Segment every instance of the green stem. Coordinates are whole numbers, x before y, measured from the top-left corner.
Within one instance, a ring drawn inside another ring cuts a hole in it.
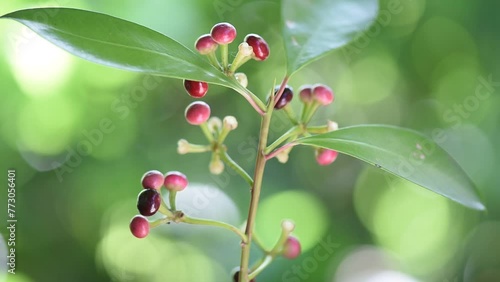
[[[255,167],[254,178],[254,184],[251,190],[251,197],[245,233],[248,239],[247,243],[242,245],[242,250],[240,266],[240,272],[239,281],[244,282],[249,282],[249,274],[248,270],[249,266],[250,253],[252,234],[254,227],[260,195],[263,177],[266,161],[265,154],[265,150],[267,142],[270,124],[275,103],[275,96],[271,95],[268,103],[267,110],[262,119],[259,137],[259,142]],[[285,77],[276,96],[279,96],[283,93],[288,77]]]
[[[265,149],[265,153],[268,154],[284,142],[289,138],[293,136],[298,134],[300,131],[300,127],[296,126],[295,126],[291,128],[285,133],[270,145]]]
[[[170,218],[173,218],[174,216],[174,214],[172,212],[163,200],[162,198],[160,206],[158,211],[162,214]]]
[[[232,159],[231,159],[226,150],[227,149],[223,149],[222,151],[221,149],[219,154],[222,161],[224,162],[237,173],[252,187],[254,183],[253,179],[252,179],[246,171],[242,168]]]
[[[169,200],[170,206],[173,211],[174,211],[178,210],[176,208],[176,195],[177,191],[169,191]]]
[[[184,215],[180,221],[189,224],[200,225],[213,226],[223,228],[231,231],[235,233],[241,238],[243,243],[247,243],[248,239],[247,235],[241,231],[241,230],[234,226],[226,223],[213,220],[194,218]]]
[[[219,69],[223,69],[222,68],[216,56],[215,52],[215,51],[208,54],[207,55],[207,56],[209,60],[212,65]]]
[[[229,56],[228,46],[227,44],[223,44],[219,46],[221,52],[221,56],[222,66],[225,72],[226,69],[227,71],[228,65],[228,54]]]
[[[161,225],[166,223],[170,221],[171,220],[167,217],[165,217],[160,219],[159,219],[149,223],[150,227],[150,228],[154,228]]]
[[[260,273],[268,266],[271,264],[274,258],[274,256],[270,255],[266,255],[254,268],[254,269],[249,275],[249,279],[253,279],[254,278]]]
[[[208,127],[207,122],[205,122],[201,124],[200,123],[200,127],[203,133],[206,137],[209,142],[213,142],[214,140],[213,134],[210,131]]]
[[[283,109],[288,118],[294,125],[298,125],[299,123],[296,119],[295,114],[293,110],[290,105],[288,105],[283,108]]]
[[[328,131],[328,125],[324,125],[322,126],[315,126],[307,127],[306,131],[310,133],[317,134],[327,133]]]
[[[237,69],[251,59],[251,56],[245,56],[240,53],[242,52],[238,52],[237,56],[236,56],[231,65],[229,69],[228,74],[231,75],[235,73]]]
[[[260,115],[264,115],[265,114],[266,106],[258,97],[249,90],[241,85],[233,76],[235,82],[238,83],[239,87],[235,88],[234,89],[243,96]]]
[[[321,105],[319,103],[315,102],[313,102],[313,104],[309,106],[309,108],[303,120],[304,125],[305,124],[309,123],[309,122],[314,114]]]

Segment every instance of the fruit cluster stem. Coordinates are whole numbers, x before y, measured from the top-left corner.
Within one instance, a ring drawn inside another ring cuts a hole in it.
[[[240,274],[239,281],[244,282],[249,282],[249,266],[251,243],[257,212],[266,161],[266,157],[265,150],[267,145],[269,130],[276,98],[282,95],[288,79],[289,78],[285,77],[278,92],[270,97],[265,114],[263,115],[260,128],[258,149],[257,150],[257,155],[254,174],[254,181],[251,190],[251,197],[245,232],[247,239],[246,243],[242,242],[242,248],[240,268]]]

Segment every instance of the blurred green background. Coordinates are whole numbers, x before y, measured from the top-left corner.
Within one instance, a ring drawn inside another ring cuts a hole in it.
[[[317,114],[313,122],[319,125],[330,119],[344,126],[366,123],[383,123],[413,128],[431,136],[442,131],[437,141],[457,160],[478,187],[488,209],[484,214],[470,210],[415,185],[394,179],[348,156],[341,156],[329,167],[317,167],[311,148],[294,148],[288,163],[283,165],[274,160],[268,163],[256,231],[267,246],[277,238],[281,219],[291,217],[297,224],[296,234],[301,240],[304,252],[297,260],[279,259],[259,276],[258,281],[442,281],[500,281],[500,184],[499,171],[500,47],[498,3],[494,1],[468,1],[382,0],[380,16],[374,26],[353,43],[300,71],[289,83],[296,89],[307,83],[326,83],[337,93],[335,103]],[[206,154],[180,155],[176,154],[176,143],[182,137],[194,143],[204,142],[200,130],[185,123],[183,111],[192,100],[185,92],[180,80],[146,76],[96,65],[67,54],[13,21],[1,20],[0,25],[0,121],[0,164],[6,180],[7,168],[15,168],[17,176],[17,274],[8,276],[8,281],[229,281],[229,271],[239,263],[239,244],[237,236],[212,228],[170,225],[154,229],[146,240],[134,239],[128,229],[129,219],[136,214],[135,202],[142,174],[150,169],[183,171],[192,183],[180,196],[178,207],[192,215],[223,220],[236,225],[242,224],[248,207],[249,194],[245,183],[228,170],[220,176],[211,176],[207,168],[210,156]],[[279,1],[205,0],[172,1],[89,0],[32,1],[10,0],[0,3],[1,15],[17,9],[44,6],[76,7],[105,13],[139,23],[168,35],[190,47],[198,36],[207,32],[216,22],[229,21],[238,29],[238,42],[249,32],[261,34],[271,45],[271,57],[267,62],[249,62],[242,68],[249,78],[249,88],[264,98],[267,89],[284,75],[283,50],[279,34]],[[259,118],[240,96],[222,87],[211,86],[205,101],[209,103],[215,116],[235,115],[239,120],[239,128],[226,139],[230,155],[249,171],[253,170]],[[272,124],[271,138],[278,138],[290,125],[282,113],[278,113]],[[6,206],[7,191],[0,192],[2,207]],[[102,123],[110,123],[113,129],[102,131]],[[251,254],[254,260],[260,256],[257,249]],[[8,236],[7,228],[1,228],[2,237]],[[301,103],[297,100],[292,105],[298,111]],[[6,212],[1,212],[1,220],[6,223]],[[0,279],[6,278],[3,265]]]

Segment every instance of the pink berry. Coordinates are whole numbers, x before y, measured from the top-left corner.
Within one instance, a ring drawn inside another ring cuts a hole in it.
[[[195,47],[200,54],[205,55],[215,51],[216,50],[218,46],[217,42],[214,41],[210,34],[206,34],[201,36],[196,40]]]
[[[300,100],[304,103],[310,103],[312,100],[312,86],[310,85],[303,85],[299,90],[299,96]]]
[[[165,175],[165,179],[164,184],[167,189],[171,191],[181,191],[185,189],[188,184],[188,182],[187,178],[183,173],[176,171],[170,171]]]
[[[204,102],[200,101],[199,101],[191,103],[187,108],[186,107],[185,114],[186,119],[190,124],[194,125],[198,125],[202,124],[208,120],[210,116],[210,109],[209,105]]]
[[[270,53],[269,47],[267,43],[263,38],[256,34],[248,34],[245,38],[244,40],[248,45],[252,47],[254,55],[254,58],[259,61],[263,61],[266,60]]]
[[[141,181],[143,188],[148,189],[160,189],[163,184],[164,180],[164,177],[162,173],[156,170],[153,170],[146,172],[143,176]]]
[[[294,259],[298,257],[300,255],[301,251],[301,245],[298,239],[292,236],[289,236],[286,241],[283,247],[283,254],[282,252],[283,257],[287,258],[288,259]]]
[[[227,45],[228,44],[234,41],[235,38],[237,33],[235,27],[229,23],[223,22],[225,23],[219,23],[213,26],[211,30],[211,36],[213,40],[219,44]]]
[[[316,150],[316,160],[318,164],[322,166],[326,166],[334,162],[336,159],[338,155],[338,152],[333,150],[325,149],[324,149],[321,148]]]
[[[139,238],[143,238],[147,236],[149,234],[150,228],[148,220],[145,217],[138,215],[134,217],[133,218],[130,223],[130,228],[131,232],[135,237]]]
[[[334,98],[334,95],[332,89],[327,86],[321,84],[317,84],[313,86],[312,94],[313,98],[317,101],[322,105],[327,105],[333,102]]]
[[[191,97],[196,98],[200,98],[204,97],[208,90],[208,83],[204,82],[188,80],[184,80],[184,86],[187,92]]]

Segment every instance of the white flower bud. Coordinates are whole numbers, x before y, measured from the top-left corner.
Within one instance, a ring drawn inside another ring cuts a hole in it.
[[[253,54],[253,49],[248,43],[244,42],[240,44],[238,48],[239,48],[239,53],[243,56],[252,56]]]
[[[222,127],[222,121],[217,117],[212,117],[208,120],[207,125],[211,133],[213,134],[217,132],[219,132]]]
[[[229,130],[233,130],[237,128],[238,124],[237,119],[233,116],[226,116],[223,120],[223,124],[224,128],[228,129]]]
[[[190,145],[187,140],[183,139],[180,139],[177,144],[178,145],[177,150],[178,153],[182,155],[182,154],[186,154],[190,152]]]
[[[337,130],[338,128],[338,123],[337,123],[333,121],[328,120],[327,126],[328,130],[328,132]]]
[[[217,159],[212,160],[209,165],[209,170],[211,174],[217,175],[221,174],[224,170],[224,164],[221,160],[217,158]]]
[[[282,229],[286,232],[290,233],[294,231],[295,227],[295,225],[291,220],[287,220],[287,219],[282,221]]]
[[[246,74],[242,73],[237,73],[234,75],[236,79],[242,86],[246,88],[248,85],[248,80]]]

